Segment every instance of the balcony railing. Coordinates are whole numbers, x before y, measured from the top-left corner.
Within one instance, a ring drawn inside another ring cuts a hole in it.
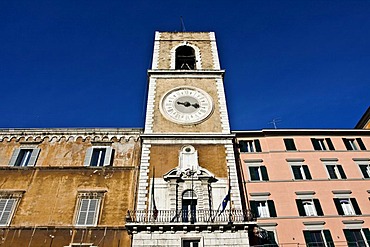
[[[210,223],[245,222],[250,222],[256,220],[253,214],[248,210],[225,210],[222,212],[219,210],[180,210],[176,212],[175,210],[128,210],[126,217],[126,222],[129,223],[195,223]]]

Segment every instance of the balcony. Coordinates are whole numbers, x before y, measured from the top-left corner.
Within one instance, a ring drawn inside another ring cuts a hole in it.
[[[250,210],[226,210],[222,211],[218,210],[180,210],[176,212],[176,210],[128,210],[126,217],[126,224],[145,224],[150,225],[170,223],[172,224],[181,223],[181,225],[186,224],[223,224],[250,222],[255,222],[256,218],[251,212]]]

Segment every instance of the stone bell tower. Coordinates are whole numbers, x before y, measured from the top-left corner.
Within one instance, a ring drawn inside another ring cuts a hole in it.
[[[144,130],[139,180],[138,185],[136,210],[130,211],[127,218],[127,226],[133,235],[133,246],[248,246],[248,226],[252,224],[250,214],[242,209],[241,201],[231,134],[229,124],[223,81],[224,70],[221,71],[214,32],[156,32],[154,46],[152,68],[148,72],[149,81],[146,117]]]

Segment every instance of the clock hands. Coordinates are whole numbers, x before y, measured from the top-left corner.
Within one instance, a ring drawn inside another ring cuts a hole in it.
[[[183,102],[178,101],[176,102],[178,105],[182,105],[186,107],[190,107],[191,106],[195,108],[196,109],[200,107],[201,106],[197,103],[191,104],[191,103],[187,101]]]

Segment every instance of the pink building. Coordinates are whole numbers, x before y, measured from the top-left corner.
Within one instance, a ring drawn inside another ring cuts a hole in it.
[[[277,130],[241,131],[233,131],[236,136],[236,145],[239,155],[241,184],[244,191],[246,206],[253,210],[256,215],[259,228],[249,234],[259,238],[251,238],[251,245],[266,244],[279,244],[279,246],[361,246],[370,247],[370,239],[370,131],[362,129],[344,130],[307,130],[303,129],[291,130]]]

